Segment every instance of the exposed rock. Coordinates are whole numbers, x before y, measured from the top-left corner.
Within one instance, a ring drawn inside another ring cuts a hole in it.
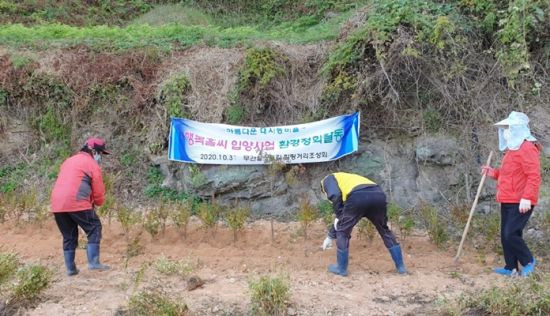
[[[205,282],[199,277],[194,275],[189,277],[188,277],[186,281],[186,287],[187,291],[191,291],[203,286]]]
[[[459,147],[457,141],[453,138],[440,135],[438,136],[422,136],[417,139],[416,146],[416,158],[419,163],[430,163],[438,165],[451,165],[455,163],[459,152]]]

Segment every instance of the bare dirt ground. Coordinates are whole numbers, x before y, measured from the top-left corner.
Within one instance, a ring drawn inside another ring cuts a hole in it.
[[[76,277],[67,277],[64,273],[60,234],[51,218],[43,227],[24,225],[17,227],[12,224],[0,225],[0,250],[16,252],[24,261],[40,263],[49,267],[55,272],[54,281],[36,308],[28,311],[28,315],[114,315],[127,306],[128,299],[136,290],[146,287],[160,287],[172,297],[182,298],[188,306],[192,315],[250,315],[250,295],[247,282],[261,275],[281,275],[288,278],[291,287],[289,315],[437,315],[446,303],[465,291],[503,283],[502,279],[492,275],[489,268],[496,264],[494,253],[484,256],[485,266],[467,248],[459,265],[453,263],[454,247],[446,251],[439,250],[420,234],[409,237],[403,243],[405,260],[410,273],[406,275],[398,275],[387,251],[377,235],[373,241],[359,240],[355,234],[351,240],[349,277],[343,278],[326,272],[327,265],[335,261],[335,248],[322,252],[320,245],[326,234],[320,221],[310,229],[307,242],[300,233],[300,223],[275,223],[275,242],[271,241],[270,223],[266,221],[252,222],[239,236],[240,240],[234,245],[232,231],[219,226],[215,234],[200,229],[200,224],[193,218],[186,240],[174,227],[168,227],[165,234],[154,241],[146,232],[141,237],[142,254],[126,260],[127,243],[118,223],[104,224],[101,260],[113,268],[105,272],[88,271],[85,266],[86,259],[85,250],[78,248],[76,261],[81,271]],[[187,292],[185,281],[180,277],[169,277],[160,274],[147,265],[163,255],[171,259],[186,259],[198,264],[192,273],[206,281],[203,287]]]

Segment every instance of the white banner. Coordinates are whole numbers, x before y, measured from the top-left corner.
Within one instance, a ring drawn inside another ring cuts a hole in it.
[[[274,161],[286,163],[310,163],[334,160],[358,150],[359,123],[360,117],[359,112],[310,123],[295,125],[271,127],[248,127],[219,124],[202,123],[186,119],[172,118],[169,141],[169,159],[188,163],[245,165],[246,164],[268,164]]]

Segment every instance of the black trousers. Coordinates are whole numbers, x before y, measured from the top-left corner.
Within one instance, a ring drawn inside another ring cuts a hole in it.
[[[387,206],[386,195],[379,186],[373,186],[353,191],[349,194],[344,204],[342,215],[338,222],[336,232],[337,245],[338,249],[345,250],[349,249],[349,242],[353,228],[358,223],[361,218],[366,217],[374,225],[387,248],[390,248],[398,244],[394,234],[389,228],[387,224],[388,220],[387,215]]]
[[[102,235],[102,227],[101,222],[94,209],[74,212],[54,213],[56,223],[63,237],[63,251],[71,250],[75,250],[78,245],[78,225],[82,228],[87,235],[88,243],[100,243]]]
[[[533,261],[533,256],[523,239],[523,230],[532,214],[533,208],[525,213],[519,213],[519,204],[515,203],[501,203],[501,240],[505,261],[505,268],[509,270],[518,269],[518,262],[523,266],[524,266]]]

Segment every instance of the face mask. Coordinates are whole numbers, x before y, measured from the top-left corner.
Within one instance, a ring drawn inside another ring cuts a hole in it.
[[[102,158],[101,154],[95,153],[93,156],[94,160],[99,164],[101,163]]]
[[[507,128],[503,130],[503,137],[506,142],[509,142],[511,138],[511,132],[509,128]]]

